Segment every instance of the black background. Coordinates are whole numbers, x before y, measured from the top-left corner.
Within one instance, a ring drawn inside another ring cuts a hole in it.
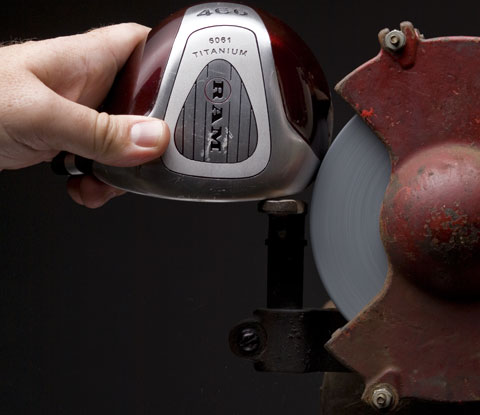
[[[0,172],[0,414],[235,414],[318,414],[321,374],[279,375],[256,373],[249,363],[235,358],[228,349],[227,336],[231,326],[265,304],[266,218],[256,211],[256,203],[206,204],[179,202],[127,195],[98,210],[89,210],[72,203],[64,191],[64,178],[52,175],[47,164],[18,171]],[[308,42],[324,69],[331,88],[337,81],[378,52],[377,32],[384,27],[396,28],[401,20],[410,20],[428,37],[448,35],[480,35],[480,7],[477,2],[401,1],[263,1],[253,2],[288,23]],[[181,1],[123,0],[44,1],[22,0],[1,5],[0,40],[36,39],[77,33],[101,25],[132,20],[152,27],[169,14],[190,3]],[[306,306],[321,306],[327,297],[316,272],[310,248],[306,248]],[[335,134],[354,113],[335,96]],[[308,201],[311,189],[299,196]]]

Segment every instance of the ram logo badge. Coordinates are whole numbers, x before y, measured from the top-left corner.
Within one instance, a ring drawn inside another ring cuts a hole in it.
[[[175,144],[178,151],[186,158],[197,161],[211,163],[236,163],[244,161],[252,155],[256,148],[258,139],[256,119],[247,91],[236,69],[227,60],[219,59],[211,62],[201,71],[190,91],[179,115],[175,130]]]

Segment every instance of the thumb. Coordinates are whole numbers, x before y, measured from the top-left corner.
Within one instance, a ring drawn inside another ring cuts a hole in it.
[[[126,167],[138,165],[160,157],[166,149],[170,138],[170,133],[167,125],[164,121],[151,117],[145,117],[129,115],[109,115],[68,100],[54,93],[55,97],[53,104],[49,109],[48,124],[43,120],[45,139],[49,141],[54,149],[60,151],[67,151],[108,165]]]

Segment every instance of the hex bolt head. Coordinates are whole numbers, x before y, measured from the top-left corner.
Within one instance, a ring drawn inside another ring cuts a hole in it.
[[[390,389],[384,386],[374,389],[373,394],[372,392],[371,402],[374,408],[381,410],[387,410],[393,405],[394,401],[394,396]]]
[[[406,43],[406,38],[403,32],[398,30],[392,30],[385,35],[384,44],[385,48],[389,50],[394,52],[398,51],[404,47]]]

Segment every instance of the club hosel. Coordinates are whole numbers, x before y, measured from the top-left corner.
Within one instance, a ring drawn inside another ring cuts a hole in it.
[[[51,167],[54,173],[60,175],[77,175],[92,174],[92,167],[93,161],[89,159],[76,155],[66,152],[61,152],[51,161]]]

